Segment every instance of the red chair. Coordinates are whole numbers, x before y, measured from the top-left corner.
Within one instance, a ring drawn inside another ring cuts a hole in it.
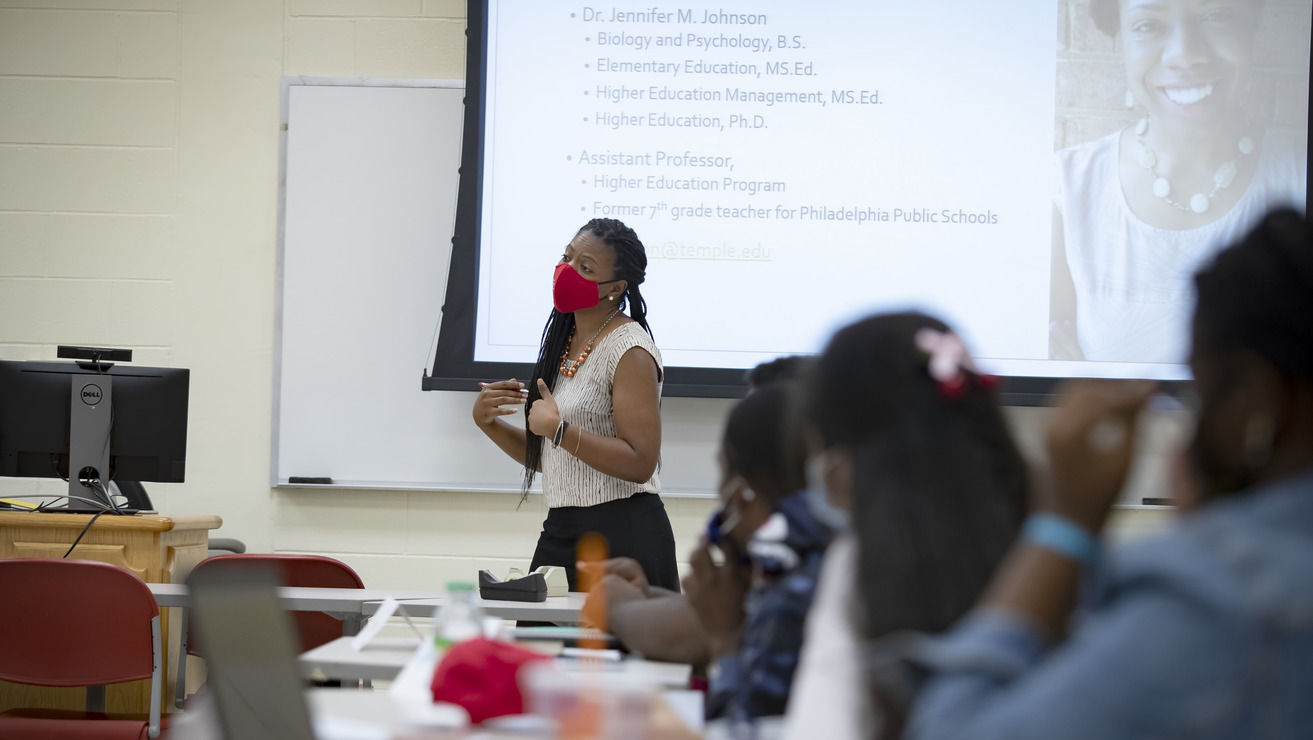
[[[0,714],[0,736],[8,740],[48,738],[156,738],[160,732],[160,691],[162,684],[162,655],[159,610],[148,587],[134,574],[107,563],[77,560],[47,559],[0,559],[0,625],[7,637],[0,641],[0,680],[23,684],[53,687],[87,686],[86,713],[16,708]],[[105,685],[151,678],[150,714],[148,720],[116,718],[105,714]]]
[[[204,568],[218,562],[243,562],[275,567],[281,574],[282,585],[292,587],[349,588],[364,589],[364,583],[351,567],[340,561],[326,556],[302,554],[268,554],[235,553],[212,556],[202,561],[195,568]],[[344,623],[342,619],[320,612],[293,612],[293,618],[300,640],[300,653],[344,636]],[[187,611],[183,610],[181,633],[182,639],[178,654],[175,688],[175,705],[182,708],[186,697],[186,659],[188,654],[203,657],[187,624]]]

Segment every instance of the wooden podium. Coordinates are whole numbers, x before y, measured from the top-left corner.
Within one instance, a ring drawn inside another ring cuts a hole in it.
[[[222,525],[220,516],[171,517],[152,515],[117,516],[105,515],[96,520],[68,558],[106,562],[129,570],[147,582],[165,583],[182,582],[192,568],[208,555],[209,531]],[[12,512],[0,512],[0,558],[61,558],[93,516],[89,514]],[[80,688],[45,688],[0,682],[0,711],[11,707],[30,706],[80,710],[85,708],[85,691]],[[146,713],[149,709],[149,680],[108,686],[105,707],[109,713]],[[172,709],[173,668],[178,638],[170,632],[171,617],[176,621],[175,609],[161,609],[164,673],[162,704],[166,712]],[[94,630],[95,615],[87,615],[86,626]],[[22,634],[10,634],[4,639],[22,639]]]

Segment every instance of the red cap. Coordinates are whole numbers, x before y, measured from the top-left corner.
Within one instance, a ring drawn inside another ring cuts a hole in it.
[[[477,638],[452,645],[436,668],[431,684],[432,695],[435,702],[446,702],[456,704],[466,709],[474,723],[505,715],[521,714],[524,710],[524,700],[517,679],[519,669],[529,663],[549,659],[547,656],[506,643],[481,638]]]

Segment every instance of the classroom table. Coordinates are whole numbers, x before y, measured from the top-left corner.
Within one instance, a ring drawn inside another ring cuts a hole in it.
[[[396,700],[385,691],[332,688],[312,688],[305,691],[308,712],[314,725],[317,738],[388,738],[395,740],[531,740],[555,736],[544,727],[535,731],[521,723],[517,728],[495,720],[487,725],[447,730],[417,726],[408,722],[397,709]],[[172,727],[179,734],[194,738],[217,739],[222,736],[212,704],[207,695],[200,695],[184,714],[175,715]],[[702,727],[703,695],[701,691],[683,690],[666,690],[661,695],[684,723],[695,730]]]
[[[343,620],[347,634],[355,634],[363,622],[362,607],[365,602],[383,599],[391,595],[406,595],[412,598],[433,598],[433,592],[415,591],[411,592],[371,589],[298,587],[281,587],[277,590],[284,606],[288,611],[318,611]],[[160,607],[188,607],[190,603],[188,588],[185,584],[147,584]]]
[[[336,679],[347,681],[359,681],[392,680],[411,658],[419,646],[419,637],[403,637],[378,636],[358,652],[352,648],[353,637],[345,637],[334,640],[302,653],[297,659],[303,678]]]
[[[384,734],[395,740],[524,740],[556,736],[545,728],[534,731],[523,725],[516,727],[495,721],[484,727],[477,726],[453,730],[417,727],[407,723],[396,710],[395,702],[383,691],[319,688],[306,690],[307,707],[318,730],[331,737],[368,737],[368,731]],[[703,726],[703,695],[701,691],[683,690],[666,690],[661,695],[684,723],[696,731]]]
[[[355,634],[365,618],[376,612],[383,601],[390,597],[401,602],[397,613],[409,616],[430,617],[445,600],[445,594],[428,591],[412,591],[389,589],[316,588],[310,587],[279,587],[279,595],[288,611],[320,611],[345,620],[348,634]],[[577,624],[587,594],[574,592],[561,597],[550,597],[542,602],[523,602],[479,599],[479,604],[486,616],[508,619]],[[190,604],[186,584],[147,583],[160,607],[185,607]]]
[[[419,644],[419,637],[377,637],[360,651],[353,650],[351,637],[339,638],[303,653],[298,659],[303,676],[328,679],[355,680],[392,680],[414,656]],[[692,668],[686,664],[651,661],[630,657],[611,665],[603,664],[609,670],[640,678],[667,689],[687,688]]]
[[[550,622],[561,624],[580,624],[580,614],[588,594],[580,592],[571,592],[564,596],[547,598],[541,602],[523,602],[479,599],[478,603],[485,615],[505,619]],[[431,617],[445,597],[430,594],[428,598],[415,598],[403,594],[407,592],[395,592],[391,595],[399,601],[397,614],[412,617]],[[381,600],[374,600],[363,604],[361,613],[365,616],[370,616],[378,610]]]

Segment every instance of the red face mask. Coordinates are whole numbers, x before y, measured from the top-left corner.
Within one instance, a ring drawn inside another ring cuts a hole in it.
[[[562,313],[568,313],[596,306],[600,301],[600,286],[613,282],[617,282],[619,279],[597,282],[591,281],[584,277],[568,263],[559,263],[555,269],[553,279],[553,299],[556,310]]]

